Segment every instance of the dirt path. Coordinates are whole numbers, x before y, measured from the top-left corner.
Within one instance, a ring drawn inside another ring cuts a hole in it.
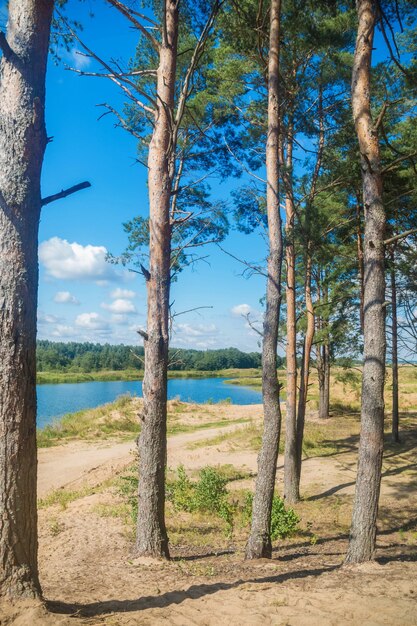
[[[56,489],[77,487],[81,483],[94,483],[102,481],[131,462],[135,449],[135,443],[131,441],[119,443],[112,441],[95,442],[79,441],[73,441],[62,445],[40,449],[38,453],[38,495],[42,498],[49,492]],[[168,441],[168,467],[175,467],[183,462],[191,469],[198,468],[209,463],[216,464],[223,462],[223,454],[214,452],[207,458],[207,449],[200,449],[196,451],[188,449],[189,445],[219,435],[227,435],[240,428],[244,428],[247,424],[234,424],[219,428],[210,428],[169,436]],[[256,454],[251,455],[246,453],[243,458],[253,466],[252,456],[256,458]]]

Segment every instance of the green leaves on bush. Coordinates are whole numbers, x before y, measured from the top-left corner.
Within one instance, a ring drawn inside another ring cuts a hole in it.
[[[279,539],[284,539],[293,536],[297,531],[299,522],[299,518],[294,510],[290,507],[286,508],[283,499],[278,496],[274,496],[272,504],[271,517],[271,537],[272,541]],[[246,497],[243,515],[245,521],[248,525],[251,520],[252,514],[253,494],[249,492]]]
[[[231,537],[233,529],[234,507],[228,500],[228,493],[226,487],[228,480],[219,473],[219,471],[212,467],[206,467],[200,470],[198,482],[191,481],[187,475],[182,464],[177,471],[178,478],[172,481],[167,484],[167,499],[172,502],[175,509],[190,512],[206,512],[214,514],[218,516],[226,522],[226,534]]]
[[[230,479],[216,468],[208,466],[201,469],[197,481],[191,480],[187,474],[183,465],[180,465],[177,470],[177,478],[166,482],[166,497],[176,511],[209,513],[222,519],[225,523],[226,536],[230,538],[232,535],[236,516],[239,520],[239,524],[247,527],[250,523],[252,514],[253,494],[247,491],[243,504],[239,505],[235,502],[231,502],[226,486]],[[272,505],[271,518],[271,540],[284,539],[293,535],[298,530],[299,518],[292,508],[286,508],[282,498],[274,496]],[[138,485],[138,479],[136,474],[128,473],[120,478],[119,485],[119,492],[127,501],[130,507],[132,520],[136,522],[138,511],[137,491]]]

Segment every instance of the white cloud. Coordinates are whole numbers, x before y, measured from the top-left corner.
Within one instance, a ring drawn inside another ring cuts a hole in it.
[[[63,303],[78,305],[80,304],[79,300],[73,295],[68,291],[60,291],[55,294],[54,299],[56,303]]]
[[[61,321],[61,318],[51,314],[47,314],[40,310],[38,310],[37,317],[37,321],[39,325],[49,325],[56,324]]]
[[[82,245],[75,242],[71,243],[58,237],[54,237],[41,243],[39,249],[39,259],[46,269],[48,275],[58,279],[75,280],[92,280],[96,281],[111,280],[116,277],[116,273],[113,268],[106,260],[107,250],[104,246]]]
[[[110,295],[112,299],[117,299],[121,298],[130,299],[134,298],[137,295],[134,291],[126,289],[116,288],[116,289],[112,291]]]
[[[231,309],[231,313],[235,316],[238,316],[247,315],[254,312],[251,306],[247,304],[238,304]]]
[[[109,330],[109,325],[107,321],[102,318],[99,314],[95,312],[85,313],[81,314],[76,317],[75,322],[76,326],[89,330],[95,330],[105,331]]]
[[[107,303],[102,303],[101,307],[115,314],[119,315],[136,313],[136,308],[134,304],[129,300],[121,298],[118,298],[109,304]]]
[[[206,337],[214,334],[218,334],[217,328],[214,324],[202,325],[193,325],[185,323],[175,325],[175,330],[176,334],[185,335],[191,337]]]
[[[64,338],[73,337],[75,333],[75,331],[73,327],[67,325],[57,324],[53,331],[52,329],[51,335],[54,337],[59,338]]]
[[[117,325],[126,325],[129,323],[129,319],[127,315],[119,314],[115,314],[111,316],[111,322]]]

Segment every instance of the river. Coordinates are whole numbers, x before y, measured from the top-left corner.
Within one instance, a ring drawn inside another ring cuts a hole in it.
[[[112,381],[110,382],[92,382],[68,384],[43,384],[37,386],[38,408],[37,426],[41,428],[66,414],[89,408],[93,408],[113,401],[121,394],[142,395],[142,381]],[[262,402],[260,392],[244,386],[225,384],[225,378],[202,378],[198,379],[168,379],[168,399],[178,398],[183,401],[196,403],[217,402],[228,399],[234,404],[257,404]]]

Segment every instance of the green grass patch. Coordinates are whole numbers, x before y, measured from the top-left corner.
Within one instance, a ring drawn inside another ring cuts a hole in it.
[[[37,384],[54,384],[71,383],[88,382],[131,381],[142,380],[144,374],[143,370],[103,370],[95,372],[55,371],[39,371],[37,374]],[[181,371],[171,370],[167,373],[169,378],[190,378],[195,379],[202,378],[231,377],[238,379],[245,377],[259,376],[260,370],[254,369],[238,369],[235,368],[212,371],[185,370]]]
[[[262,432],[262,426],[254,423],[249,420],[237,420],[232,423],[236,424],[244,422],[249,422],[245,427],[237,429],[231,432],[221,433],[213,437],[198,441],[188,444],[188,449],[195,449],[222,445],[225,444],[230,451],[240,449],[259,450],[261,444]],[[230,421],[226,422],[230,425]]]
[[[38,509],[53,507],[51,506],[60,506],[62,510],[66,509],[70,503],[81,498],[91,495],[97,492],[99,488],[86,486],[78,490],[71,490],[63,488],[54,490],[44,497],[38,500]]]
[[[122,395],[112,403],[103,405],[94,409],[88,409],[66,415],[52,424],[38,430],[37,437],[38,447],[48,447],[60,444],[63,440],[76,439],[92,439],[114,436],[124,437],[133,435],[138,433],[140,428],[136,410],[129,395]]]

